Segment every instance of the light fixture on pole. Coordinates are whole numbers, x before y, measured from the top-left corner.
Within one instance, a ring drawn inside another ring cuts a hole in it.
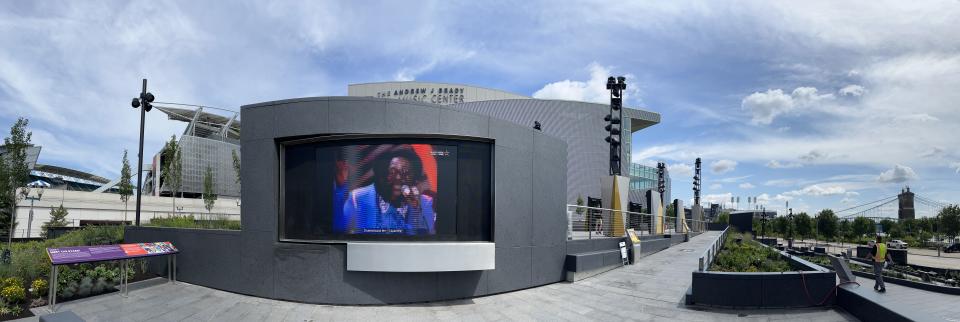
[[[135,225],[138,226],[140,225],[141,212],[142,178],[144,130],[145,117],[145,113],[150,111],[152,108],[152,103],[155,99],[154,95],[147,91],[147,79],[142,79],[142,90],[138,98],[133,98],[131,105],[134,108],[140,108],[140,133],[139,142],[138,165],[137,179]]]
[[[36,188],[36,197],[32,196],[29,192],[25,198],[26,199],[30,200],[31,204],[28,219],[28,224],[25,238],[30,238],[32,229],[32,223],[34,216],[34,202],[39,201],[42,197],[44,190],[44,184],[46,183],[41,183],[42,181],[38,182],[34,182],[29,185],[28,191]]]
[[[615,77],[608,77],[606,88],[610,91],[610,113],[604,117],[604,121],[608,122],[604,129],[609,133],[605,140],[610,146],[610,155],[609,160],[610,164],[609,175],[621,175],[621,162],[622,126],[622,113],[623,91],[626,87],[625,80],[625,76]]]

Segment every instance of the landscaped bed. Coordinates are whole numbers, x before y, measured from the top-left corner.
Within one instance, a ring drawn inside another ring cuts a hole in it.
[[[724,247],[718,254],[714,262],[710,267],[710,271],[731,272],[782,272],[791,270],[790,263],[776,250],[762,245],[754,240],[750,234],[736,233],[729,233],[727,237]]]
[[[885,282],[942,293],[949,294],[960,295],[960,272],[949,270],[944,270],[946,274],[941,274],[928,269],[922,269],[914,267],[911,265],[889,265],[883,271]],[[858,259],[849,262],[849,267],[854,274],[867,279],[868,282],[874,279],[872,264],[868,260]],[[817,255],[803,254],[798,256],[829,269],[833,269],[829,259],[826,255]]]
[[[90,245],[120,244],[123,240],[123,228],[119,226],[103,226],[101,227],[89,227],[68,233],[55,239],[14,243],[11,247],[11,263],[0,263],[0,321],[33,316],[28,308],[46,305],[47,293],[49,288],[50,261],[45,248]],[[86,264],[64,265],[59,267],[58,290],[58,301],[82,298],[115,291],[120,279],[120,263],[116,261],[110,261]],[[134,281],[154,276],[146,273],[145,261],[133,260],[130,265],[131,269],[127,271],[129,280]]]
[[[694,271],[691,288],[687,298],[687,304],[740,308],[786,308],[831,305],[835,299],[833,295],[836,277],[835,273],[799,258],[791,256],[761,244],[753,240],[751,235],[732,232],[727,234],[724,245],[707,271]]]

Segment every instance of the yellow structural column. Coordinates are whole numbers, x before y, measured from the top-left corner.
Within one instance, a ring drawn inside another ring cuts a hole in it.
[[[626,234],[624,221],[626,206],[627,202],[621,199],[620,187],[619,186],[619,181],[622,177],[617,176],[614,181],[613,190],[612,210],[617,210],[613,215],[613,230],[614,236],[622,236]]]

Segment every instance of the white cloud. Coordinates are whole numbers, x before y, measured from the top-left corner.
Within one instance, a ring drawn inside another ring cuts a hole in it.
[[[803,188],[804,189],[789,191],[784,193],[784,195],[791,196],[800,196],[804,195],[811,196],[823,196],[842,195],[846,193],[846,189],[841,186],[823,186],[818,184],[814,184]]]
[[[878,182],[891,183],[901,183],[917,179],[917,175],[914,170],[910,167],[897,164],[892,168],[888,170],[881,173],[877,178]]]
[[[862,96],[865,92],[865,88],[859,85],[851,84],[842,88],[837,92],[842,96],[849,96],[858,97]]]
[[[589,71],[590,79],[586,81],[563,80],[545,85],[540,89],[533,93],[532,97],[543,99],[554,99],[589,102],[608,104],[610,100],[610,92],[606,89],[606,85],[608,77],[614,76],[612,67],[606,66],[593,62],[587,68]],[[624,75],[627,79],[628,86],[623,98],[625,98],[624,105],[627,105],[627,100],[638,102],[638,84],[634,84],[632,75]]]
[[[744,183],[739,184],[739,188],[744,189],[751,189],[756,187],[753,184],[746,182]]]
[[[774,118],[781,114],[785,113],[794,108],[794,102],[791,96],[783,93],[782,89],[770,89],[763,93],[759,92],[755,92],[744,98],[741,103],[741,107],[752,114],[752,122],[756,124],[770,124]]]
[[[777,160],[770,160],[766,165],[766,167],[774,169],[789,168],[798,168],[804,166],[800,163],[796,162],[781,162]]]
[[[954,168],[956,173],[960,173],[960,162],[954,162],[949,165],[952,168]]]
[[[921,156],[925,158],[940,158],[944,156],[946,151],[943,148],[939,147],[932,147],[929,151],[922,154]]]
[[[789,201],[794,199],[794,197],[782,194],[778,194],[772,197],[768,193],[764,193],[757,196],[758,204],[767,204],[773,201],[781,202],[785,201]]]
[[[775,179],[773,180],[769,180],[764,183],[764,185],[769,186],[785,187],[790,186],[797,184],[797,180],[789,179]]]
[[[712,184],[708,187],[711,190],[718,190],[723,188],[722,184],[716,183]]]
[[[714,181],[722,183],[735,183],[750,177],[752,177],[752,175],[744,175],[746,176],[731,177],[723,178],[715,180]]]
[[[685,177],[689,177],[693,175],[693,166],[683,163],[675,163],[667,166],[668,171],[672,178]]]
[[[930,115],[926,113],[916,113],[914,114],[898,115],[894,118],[898,121],[907,122],[916,122],[918,123],[939,121],[940,119],[936,117]]]
[[[717,174],[721,174],[729,172],[735,170],[738,163],[736,161],[725,159],[715,161],[711,163],[711,170]]]
[[[797,108],[815,105],[821,101],[835,98],[832,94],[819,94],[818,88],[812,87],[798,87],[789,94],[784,93],[783,89],[769,89],[765,92],[755,92],[744,98],[741,102],[741,108],[750,112],[752,116],[751,122],[755,124],[767,125],[771,123],[777,116],[788,113]]]
[[[702,202],[717,204],[730,204],[730,199],[733,195],[729,192],[725,193],[719,194],[708,194],[701,197]]]

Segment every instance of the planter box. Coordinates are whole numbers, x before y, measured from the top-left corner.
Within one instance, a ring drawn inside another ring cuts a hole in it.
[[[836,273],[804,260],[781,252],[782,257],[788,261],[793,269],[804,270],[800,272],[763,272],[751,273],[698,271],[692,272],[692,284],[686,300],[687,304],[736,308],[793,308],[832,305],[836,299],[831,295],[836,282]]]

